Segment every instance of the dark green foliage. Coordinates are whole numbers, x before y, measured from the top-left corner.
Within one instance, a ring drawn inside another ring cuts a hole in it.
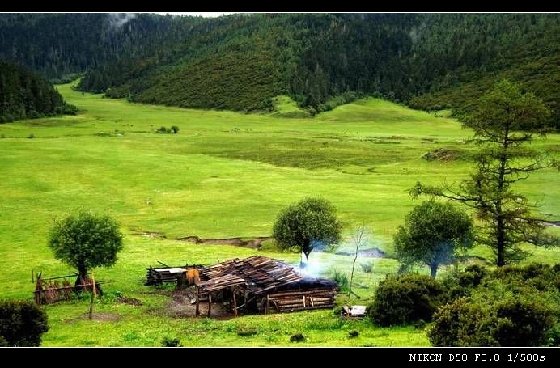
[[[169,134],[176,134],[179,132],[180,128],[174,125],[170,128],[165,128],[167,127],[162,126],[155,131],[156,133]]]
[[[334,270],[333,276],[332,277],[333,281],[337,283],[339,291],[343,292],[347,292],[349,289],[349,282],[348,277],[345,273]]]
[[[547,331],[552,328],[554,322],[553,317],[553,311],[545,305],[542,305],[535,301],[525,300],[510,300],[499,304],[496,311],[498,322],[494,335],[500,346],[541,346],[546,343],[546,339]]]
[[[305,341],[305,338],[303,334],[301,333],[296,333],[290,337],[290,341],[293,342],[301,342]]]
[[[61,96],[48,82],[38,75],[15,65],[0,61],[0,123],[16,120],[70,113],[75,114],[76,110],[74,106],[65,104]]]
[[[481,284],[482,280],[487,274],[488,272],[486,268],[480,266],[475,264],[476,265],[471,265],[465,268],[464,272],[460,273],[458,280],[459,286],[466,288],[472,288],[476,287]]]
[[[47,313],[34,303],[29,301],[0,301],[0,346],[40,346],[41,342],[41,335],[48,330]]]
[[[464,125],[474,130],[475,134],[474,139],[478,146],[478,151],[473,157],[475,168],[469,179],[464,180],[458,188],[425,186],[419,183],[410,191],[415,197],[423,194],[450,199],[461,203],[473,209],[480,223],[478,228],[476,241],[491,248],[496,256],[496,264],[500,266],[523,259],[527,254],[519,246],[524,243],[529,243],[539,246],[549,246],[560,245],[560,239],[546,232],[542,220],[534,216],[533,206],[526,197],[514,190],[514,184],[525,179],[533,172],[549,167],[556,166],[560,167],[559,163],[528,147],[533,138],[532,133],[545,131],[550,111],[534,94],[523,92],[519,86],[506,80],[497,83],[494,88],[482,96],[471,114],[466,117]]]
[[[61,220],[55,222],[50,231],[48,243],[50,248],[53,250],[55,257],[72,266],[77,268],[80,275],[85,278],[87,274],[87,270],[99,266],[112,266],[117,260],[117,254],[123,247],[122,242],[123,236],[116,221],[107,216],[98,216],[85,212],[80,212],[75,215],[71,215]]]
[[[435,314],[433,326],[428,333],[431,343],[435,346],[542,346],[548,343],[555,320],[554,315],[556,311],[549,305],[540,303],[525,296],[518,299],[509,297],[502,301],[494,302],[488,299],[476,302],[465,298],[461,298],[440,308]]]
[[[373,303],[368,306],[368,314],[374,323],[380,326],[405,325],[421,320],[426,321],[431,321],[433,314],[440,305],[445,291],[439,282],[428,276],[413,274],[407,274],[398,276],[389,276],[379,284],[375,294],[375,299]]]
[[[434,316],[434,323],[428,335],[433,345],[438,346],[540,346],[557,344],[557,327],[560,315],[558,304],[560,300],[560,273],[552,266],[540,264],[530,264],[526,266],[506,266],[490,272],[478,267],[470,267],[464,272],[460,272],[445,280],[444,284],[448,293],[447,299],[449,304],[441,307]]]
[[[552,328],[547,331],[546,339],[547,343],[546,346],[560,347],[560,323],[557,322]]]
[[[466,213],[460,211],[450,204],[431,201],[427,201],[415,207],[405,218],[405,225],[399,227],[394,237],[395,250],[397,257],[402,264],[408,265],[420,262],[429,266],[431,271],[431,276],[435,277],[438,267],[442,264],[451,263],[459,250],[465,250],[473,246],[472,221]]]
[[[492,326],[497,324],[482,307],[474,303],[470,303],[466,298],[460,298],[450,304],[442,305],[434,315],[434,322],[432,327],[428,332],[428,336],[433,346],[449,347],[458,346],[494,346],[498,345],[492,335]]]
[[[162,347],[183,347],[179,338],[175,338],[167,337],[167,336],[163,338],[162,343]]]
[[[270,98],[280,94],[288,94],[312,113],[329,110],[362,94],[381,96],[429,110],[453,107],[456,114],[469,111],[479,95],[497,80],[505,77],[521,82],[544,100],[553,113],[549,121],[560,125],[560,71],[557,67],[560,60],[560,18],[555,14],[270,14],[236,15],[214,19],[139,14],[122,26],[114,26],[116,14],[1,14],[0,19],[0,57],[18,62],[56,80],[69,79],[73,74],[86,72],[79,88],[135,101],[160,103],[180,106],[226,108],[243,111],[270,109]]]
[[[481,284],[484,278],[488,273],[487,269],[477,265],[471,265],[467,267],[461,272],[449,272],[442,281],[442,283],[446,291],[446,301],[450,302],[461,297],[469,296],[474,288]]]
[[[341,238],[341,225],[337,217],[335,208],[331,203],[324,199],[316,198],[306,198],[295,204],[289,206],[281,211],[274,225],[273,236],[281,247],[287,249],[296,247],[308,257],[309,254],[315,246],[319,246],[333,244],[339,242]]]

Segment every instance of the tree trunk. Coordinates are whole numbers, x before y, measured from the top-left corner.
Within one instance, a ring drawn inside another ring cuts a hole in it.
[[[501,267],[505,265],[505,235],[504,216],[502,212],[502,193],[504,192],[505,180],[505,171],[508,161],[507,152],[509,145],[509,126],[506,126],[502,146],[503,151],[500,157],[500,161],[498,175],[498,186],[497,190],[498,194],[498,198],[495,205],[496,211],[496,218],[497,262],[497,266]]]
[[[310,254],[312,250],[311,245],[311,241],[309,240],[305,240],[303,245],[302,246],[302,252],[305,254],[307,263],[308,263],[308,259],[309,255]]]
[[[83,286],[87,281],[88,280],[87,275],[87,268],[83,265],[78,265],[78,277],[75,283],[75,287],[76,291],[81,291],[85,289]]]
[[[436,277],[437,269],[438,271],[439,264],[435,263],[431,263],[433,264],[430,264],[430,273],[432,278],[434,278]]]

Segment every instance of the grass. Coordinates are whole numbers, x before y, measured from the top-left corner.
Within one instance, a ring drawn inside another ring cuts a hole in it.
[[[125,234],[125,248],[114,268],[94,270],[96,279],[103,280],[108,297],[97,302],[95,311],[114,316],[106,320],[84,320],[88,302],[79,300],[48,306],[51,330],[44,336],[44,346],[158,346],[164,337],[179,337],[183,345],[230,346],[290,345],[289,336],[299,331],[309,338],[302,345],[340,346],[349,345],[412,346],[429,344],[424,331],[411,328],[375,328],[367,321],[341,321],[328,310],[267,316],[244,316],[234,320],[176,319],[165,314],[169,291],[143,287],[145,268],[160,261],[170,264],[188,263],[208,263],[260,253],[297,264],[299,255],[279,252],[272,247],[260,251],[229,246],[184,243],[173,239],[192,234],[203,238],[268,236],[279,209],[306,196],[321,196],[335,203],[347,234],[364,221],[374,236],[370,243],[392,253],[391,237],[407,212],[415,205],[407,191],[418,180],[429,183],[454,182],[465,176],[469,169],[467,161],[427,162],[421,155],[438,147],[469,150],[463,142],[471,132],[462,129],[456,121],[375,99],[360,100],[314,117],[289,118],[291,113],[300,114],[288,100],[278,99],[278,112],[265,115],[141,105],[73,91],[70,84],[57,87],[69,102],[81,109],[78,116],[54,117],[0,125],[0,188],[3,196],[0,202],[0,298],[31,298],[31,271],[42,271],[44,275],[63,275],[73,270],[53,258],[46,241],[52,220],[82,207],[117,218]],[[536,174],[519,186],[541,204],[541,214],[559,214],[560,196],[552,190],[557,186],[558,172],[547,171]],[[354,283],[361,304],[367,302],[379,281],[397,269],[397,262],[391,259],[374,260],[373,273],[363,273],[358,263]],[[312,253],[312,259],[321,261],[323,275],[337,270],[349,273],[352,258],[324,253]],[[143,300],[144,306],[138,307],[116,303],[110,296],[117,292]],[[560,262],[559,250],[535,250],[532,260]],[[558,153],[560,136],[552,135],[543,143],[534,143]],[[158,127],[178,125],[180,133],[171,135],[154,133]],[[140,231],[164,232],[168,239],[156,239],[135,235]],[[237,328],[258,328],[256,336],[242,337],[236,334]],[[347,331],[355,329],[361,333],[358,338],[347,338]],[[473,254],[490,257],[488,249],[479,248]]]

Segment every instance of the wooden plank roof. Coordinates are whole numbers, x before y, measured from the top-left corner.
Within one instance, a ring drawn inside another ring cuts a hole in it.
[[[248,288],[253,292],[258,294],[270,290],[289,284],[298,282],[304,279],[295,270],[293,267],[281,261],[262,256],[252,256],[245,259],[239,259],[237,258],[219,263],[206,268],[201,271],[201,282],[197,284],[203,292],[217,291],[228,287],[242,285]]]

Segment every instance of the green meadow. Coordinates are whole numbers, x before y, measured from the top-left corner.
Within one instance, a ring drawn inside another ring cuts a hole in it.
[[[43,346],[160,346],[163,337],[178,337],[183,345],[204,346],[266,346],[291,345],[289,336],[300,331],[308,338],[301,345],[334,346],[429,346],[423,327],[377,328],[368,321],[342,321],[329,310],[285,314],[243,316],[235,319],[179,318],[170,313],[171,288],[144,287],[145,268],[160,261],[168,264],[201,263],[208,264],[232,258],[261,254],[297,264],[300,255],[276,250],[270,241],[260,250],[224,245],[190,244],[175,238],[194,234],[202,238],[250,237],[270,235],[279,209],[306,196],[322,196],[335,204],[347,237],[362,223],[370,230],[370,245],[392,254],[391,238],[406,213],[417,203],[407,193],[417,180],[427,183],[457,182],[469,173],[469,162],[463,159],[473,147],[465,143],[471,133],[453,119],[406,108],[383,100],[366,98],[310,118],[285,97],[277,98],[277,111],[269,114],[250,114],[135,104],[77,92],[68,84],[57,87],[67,101],[80,109],[79,115],[21,121],[0,126],[0,260],[0,299],[32,298],[32,273],[41,271],[45,277],[72,274],[72,269],[53,258],[46,239],[53,220],[82,208],[117,218],[125,235],[125,246],[115,267],[94,269],[95,279],[103,281],[105,296],[96,301],[94,308],[98,318],[87,320],[88,300],[77,300],[46,306],[51,330],[43,336]],[[538,172],[518,185],[538,205],[543,218],[558,219],[560,215],[560,175],[556,170]],[[358,263],[373,262],[373,272],[365,274],[356,264],[355,291],[361,297],[352,301],[364,305],[371,297],[378,282],[398,268],[397,260],[361,258]],[[352,257],[316,252],[309,257],[323,266],[321,272],[327,276],[335,270],[349,274]],[[529,261],[560,263],[560,250],[527,248],[534,253]],[[560,135],[549,135],[547,139],[532,144],[557,156],[560,151]],[[440,147],[454,153],[450,159],[428,161],[422,156]],[[118,302],[118,295],[142,300],[141,307]],[[179,126],[178,134],[156,134],[156,128]],[[491,259],[490,250],[476,247],[471,254]],[[236,331],[256,327],[256,336],[238,336]],[[144,235],[145,231],[162,233],[164,239]],[[347,337],[350,330],[360,331],[357,338]],[[341,246],[350,250],[350,239]]]

